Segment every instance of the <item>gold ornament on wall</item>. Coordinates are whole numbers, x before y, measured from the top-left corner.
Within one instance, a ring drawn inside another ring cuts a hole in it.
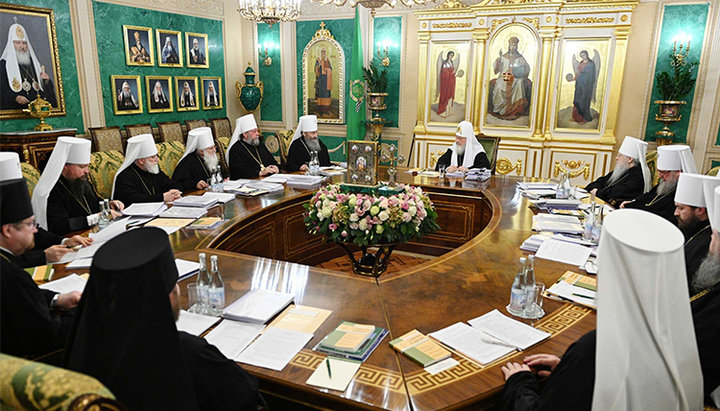
[[[516,175],[521,177],[522,173],[522,160],[517,159],[515,165],[508,159],[508,158],[504,157],[497,160],[496,168],[496,172],[501,175],[506,175],[510,173],[514,170],[516,170]]]
[[[540,25],[540,21],[539,17],[530,18],[526,17],[522,19],[524,20],[524,21],[532,25],[537,29],[539,29]]]
[[[555,165],[553,173],[554,177],[558,177],[561,172],[566,173],[567,172],[570,178],[574,178],[582,175],[585,180],[588,180],[590,175],[590,164],[580,160],[564,160],[560,161],[555,161]]]

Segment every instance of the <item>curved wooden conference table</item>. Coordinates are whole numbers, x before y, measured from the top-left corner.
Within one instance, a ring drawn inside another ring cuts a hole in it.
[[[439,256],[422,264],[374,279],[310,266],[344,254],[340,247],[325,243],[307,233],[302,223],[302,206],[314,191],[285,188],[285,192],[253,198],[240,198],[209,210],[209,215],[227,218],[227,222],[215,230],[180,230],[169,237],[178,258],[196,259],[199,252],[219,255],[219,269],[226,283],[226,302],[231,302],[251,289],[264,288],[294,293],[295,303],[332,310],[332,314],[315,333],[314,338],[281,372],[247,365],[241,365],[258,377],[263,391],[321,408],[353,408],[401,410],[482,409],[497,403],[504,381],[500,367],[508,361],[521,361],[527,354],[545,352],[560,356],[572,342],[595,327],[595,312],[581,307],[546,299],[544,308],[547,314],[533,325],[552,334],[550,338],[525,351],[510,355],[484,367],[454,354],[460,365],[435,375],[427,374],[420,366],[391,349],[389,341],[415,328],[424,333],[433,332],[459,321],[466,321],[496,309],[504,313],[519,257],[525,254],[518,246],[531,234],[532,212],[515,186],[520,178],[494,176],[484,183],[414,176],[400,169],[397,176],[400,182],[421,186],[435,204],[441,230],[416,242],[404,245],[399,249]],[[344,393],[305,385],[306,381],[325,356],[311,349],[342,320],[371,324],[388,328],[391,332],[363,365]],[[536,278],[549,286],[573,266],[536,259]],[[187,304],[185,282],[181,283],[183,307]]]

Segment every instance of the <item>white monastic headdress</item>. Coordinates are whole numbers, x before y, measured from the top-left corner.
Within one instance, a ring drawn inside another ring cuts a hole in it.
[[[236,126],[226,151],[226,161],[228,166],[230,166],[230,151],[232,147],[240,138],[241,134],[254,129],[258,128],[253,114],[247,114],[247,115],[240,117],[236,120]]]
[[[690,307],[684,257],[684,236],[677,227],[663,218],[645,211],[632,209],[621,209],[611,213],[604,219],[598,254],[597,327],[596,366],[592,410],[672,409],[680,411],[701,410],[703,402],[703,382]]]
[[[14,152],[0,152],[0,182],[15,180],[23,178],[20,164],[19,155]]]
[[[210,127],[200,127],[190,130],[188,133],[188,137],[187,144],[185,152],[180,161],[190,154],[195,152],[196,150],[200,150],[208,148],[214,146],[214,141]]]
[[[685,145],[666,145],[664,146],[659,146],[657,150],[658,154],[657,166],[657,170],[671,171],[678,170],[682,170],[683,173],[690,173],[697,174],[697,169],[689,146]]]
[[[48,230],[47,215],[47,201],[50,193],[56,184],[62,172],[63,168],[66,164],[89,164],[91,156],[91,141],[86,139],[73,137],[59,137],[41,176],[33,192],[32,199],[32,205],[37,221],[42,228]]]
[[[457,163],[457,156],[456,152],[457,148],[457,143],[453,143],[451,147],[452,153],[450,166],[463,166],[469,169],[473,166],[476,155],[485,152],[484,148],[480,143],[475,136],[473,127],[471,123],[467,121],[463,121],[458,124],[456,136],[466,138],[465,150],[463,160],[463,164],[459,165]]]
[[[116,179],[120,173],[135,162],[135,160],[149,157],[157,155],[158,151],[152,134],[142,134],[129,138],[127,141],[126,154],[124,161],[117,171],[114,178],[113,182],[112,197],[114,197]]]
[[[634,159],[640,166],[642,171],[644,182],[644,187],[643,191],[644,193],[650,190],[652,186],[652,177],[646,161],[648,143],[630,136],[626,136],[619,150],[620,153]]]
[[[317,115],[306,115],[299,118],[298,125],[296,129],[291,143],[298,139],[298,138],[302,137],[302,132],[312,132],[318,130]]]
[[[720,185],[720,179],[716,177],[696,174],[685,173],[681,173],[678,182],[674,202],[694,207],[708,208],[708,199],[710,202],[714,201],[713,194],[714,188]]]
[[[27,32],[22,25],[16,23],[9,26],[8,36],[8,40],[0,60],[5,60],[6,64],[7,79],[10,89],[17,93],[22,90],[22,84],[24,80],[20,73],[13,41],[27,41],[29,51],[35,71],[35,75],[39,78],[27,80],[32,83],[32,80],[36,80],[40,90],[43,90],[42,82],[40,78],[41,69],[41,65],[34,52],[34,50],[27,36]]]

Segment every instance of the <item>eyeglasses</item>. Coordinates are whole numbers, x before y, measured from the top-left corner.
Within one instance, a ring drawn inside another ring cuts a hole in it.
[[[39,227],[39,223],[37,221],[34,221],[30,222],[24,222],[16,223],[16,225],[22,225],[30,227],[31,229],[33,228],[37,228]]]

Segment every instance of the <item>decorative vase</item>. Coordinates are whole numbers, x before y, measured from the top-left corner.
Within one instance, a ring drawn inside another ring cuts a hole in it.
[[[255,72],[251,66],[251,63],[248,63],[248,67],[243,74],[245,77],[245,82],[244,84],[239,81],[237,81],[235,85],[237,97],[238,97],[242,105],[246,111],[251,113],[255,111],[259,105],[263,97],[263,82],[259,81],[256,85],[255,80]]]
[[[663,129],[655,132],[657,145],[662,145],[671,144],[676,133],[670,130],[669,125],[682,119],[682,114],[679,113],[681,105],[685,105],[686,101],[674,101],[658,100],[653,103],[659,104],[659,111],[655,116],[655,120],[664,123]]]
[[[387,107],[384,101],[386,96],[388,96],[388,93],[368,93],[368,107],[373,113],[373,118],[380,118],[380,111],[384,111]]]
[[[32,117],[40,119],[40,123],[35,126],[33,130],[40,131],[47,131],[52,130],[52,126],[46,123],[45,122],[45,118],[49,116],[51,113],[52,106],[48,101],[39,96],[36,99],[29,103],[28,108],[23,110],[24,112],[29,114]]]
[[[373,277],[378,277],[386,271],[390,256],[397,244],[382,244],[366,246],[360,246],[362,253],[361,259],[356,259],[352,251],[346,243],[338,242],[337,244],[345,250],[352,264],[354,274],[356,274]],[[378,248],[374,253],[368,251],[369,248]]]

